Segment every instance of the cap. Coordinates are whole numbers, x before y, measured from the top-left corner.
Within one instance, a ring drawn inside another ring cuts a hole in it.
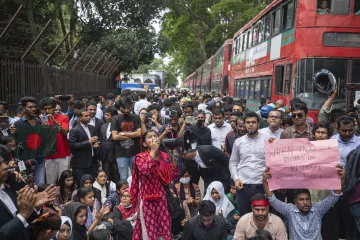
[[[215,107],[216,106],[216,102],[213,100],[211,100],[207,103],[208,107]]]
[[[267,106],[263,106],[260,110],[260,113],[261,117],[267,118],[271,110],[272,112],[273,108],[273,107],[269,105],[265,105]]]

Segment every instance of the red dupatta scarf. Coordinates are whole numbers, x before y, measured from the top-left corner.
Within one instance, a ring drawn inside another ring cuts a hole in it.
[[[165,153],[160,151],[159,154],[159,159],[156,161],[160,162],[154,166],[151,170],[154,175],[157,176],[163,185],[168,185],[171,183],[174,172],[170,157]],[[137,206],[138,203],[137,200],[138,195],[139,191],[139,171],[136,166],[136,160],[137,158],[141,158],[147,161],[150,161],[148,160],[150,157],[151,161],[155,161],[155,160],[151,158],[150,154],[147,150],[146,152],[140,153],[136,155],[135,160],[133,166],[133,170],[131,187],[130,191],[131,199],[133,206]]]

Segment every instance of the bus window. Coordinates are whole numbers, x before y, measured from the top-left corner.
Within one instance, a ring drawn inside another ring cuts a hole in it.
[[[258,41],[258,31],[259,25],[258,23],[255,27],[254,25],[253,32],[253,46],[257,45]]]
[[[331,14],[338,15],[345,15],[349,14],[350,0],[318,0],[317,3],[317,13],[321,15]]]
[[[360,16],[360,0],[355,0],[354,5],[354,11],[355,15]]]
[[[278,11],[272,13],[272,34],[273,36],[278,34],[279,33],[280,33],[281,17],[281,9],[276,10]]]
[[[267,88],[268,92],[267,93],[267,97],[271,98],[272,92],[272,81],[270,78],[268,81],[268,90]]]
[[[260,19],[262,20],[259,20],[259,33],[258,42],[260,43],[264,40],[265,24],[264,19]]]
[[[260,100],[261,96],[261,91],[260,93],[261,85],[261,81],[259,80],[257,80],[255,84],[255,94],[254,99],[256,100]]]
[[[232,53],[231,55],[232,51],[232,46],[230,43],[228,46],[229,50],[228,48],[228,59],[229,63],[231,61]]]
[[[270,15],[267,15],[265,18],[264,23],[265,21],[265,40],[269,39],[271,35],[271,20]]]
[[[252,36],[252,29],[249,29],[248,32],[248,48],[251,48],[252,46],[252,39],[253,41]]]
[[[352,67],[351,82],[354,83],[355,83],[359,84],[360,82],[360,59],[358,59],[354,60],[356,59],[352,60]]]
[[[277,94],[281,95],[283,93],[282,89],[283,85],[284,73],[284,66],[282,65],[278,66],[276,66],[275,71],[275,94]]]
[[[240,80],[240,92],[239,97],[244,98],[244,93],[245,93],[244,89],[245,85],[245,82]]]
[[[254,99],[255,81],[249,81],[249,99],[253,100]]]
[[[294,2],[289,2],[289,3],[283,6],[282,23],[282,30],[286,30],[291,28],[293,27],[294,11]]]
[[[287,64],[286,67],[285,81],[284,92],[285,95],[289,95],[290,93],[291,82],[292,72],[292,64]]]
[[[303,59],[298,61],[296,65],[295,76],[295,92],[294,97],[298,97],[307,104],[309,109],[320,109],[323,104],[328,98],[328,94],[323,93],[318,90],[314,85],[313,80],[314,74],[320,72],[323,68],[333,73],[337,80],[338,88],[339,89],[338,96],[333,103],[335,108],[345,108],[346,103],[345,98],[346,91],[344,88],[348,73],[348,60],[342,59],[333,59]]]
[[[268,80],[266,79],[267,80],[262,80],[261,83],[262,87],[261,85],[261,98],[265,98],[267,97],[268,89]]]
[[[247,81],[245,82],[244,91],[244,95],[243,95],[245,99],[248,99],[249,95],[248,93],[249,91],[249,81]]]

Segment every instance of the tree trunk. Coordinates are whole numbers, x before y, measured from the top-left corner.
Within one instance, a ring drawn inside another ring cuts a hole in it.
[[[61,25],[61,29],[63,33],[63,35],[64,37],[67,33],[65,24],[63,16],[62,5],[62,0],[57,0],[56,4],[57,6],[57,11],[59,20]],[[67,38],[65,41],[66,51],[69,52],[70,52],[69,44],[68,43]]]
[[[69,0],[70,16],[70,47],[73,48],[74,44],[74,37],[76,32],[77,16],[77,1],[75,0]]]
[[[26,3],[26,7],[27,15],[30,26],[32,37],[33,39],[31,40],[35,40],[38,34],[38,32],[36,29],[36,25],[33,14],[32,4],[32,0],[27,0]],[[36,44],[34,48],[38,55],[38,60],[41,65],[44,61],[44,56],[39,44]]]

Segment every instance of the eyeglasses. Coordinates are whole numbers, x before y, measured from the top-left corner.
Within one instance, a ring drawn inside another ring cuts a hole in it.
[[[121,198],[125,198],[128,199],[132,197],[129,195],[122,195]]]
[[[269,118],[280,119],[282,117],[278,116],[269,116]]]
[[[292,118],[295,119],[297,117],[301,119],[301,117],[302,119],[304,115],[302,113],[294,114],[296,113],[292,114]]]

